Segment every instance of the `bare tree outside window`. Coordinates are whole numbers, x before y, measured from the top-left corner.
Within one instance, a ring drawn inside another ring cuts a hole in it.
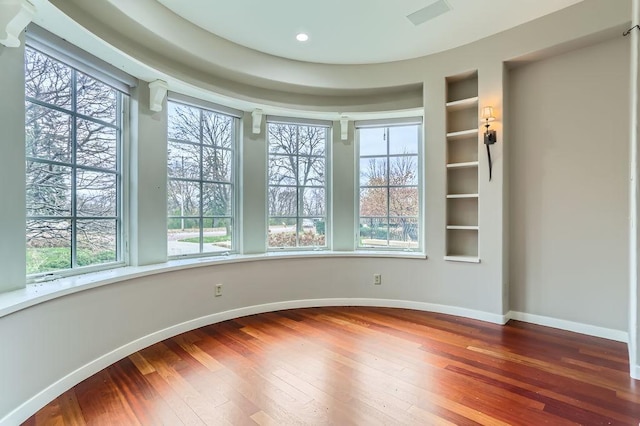
[[[201,108],[171,101],[168,106],[168,247],[170,256],[195,255],[205,253],[225,253],[233,250],[234,145],[236,118]]]
[[[359,186],[360,190],[359,205],[359,230],[358,247],[381,247],[405,249],[419,247],[419,227],[420,209],[419,186],[419,135],[420,125],[359,129]]]
[[[124,95],[111,87],[54,59],[27,46],[25,50],[25,92],[26,104],[25,131],[26,139],[27,275],[110,263],[120,260],[119,250],[121,230],[120,196],[121,186],[120,158],[122,125],[121,112]]]
[[[326,247],[326,163],[328,131],[327,127],[277,123],[267,123],[268,135],[269,161],[268,211],[269,215],[268,248]]]

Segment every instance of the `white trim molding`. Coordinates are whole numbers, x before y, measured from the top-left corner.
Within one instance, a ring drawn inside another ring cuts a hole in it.
[[[262,110],[260,109],[256,109],[251,113],[252,119],[252,130],[253,134],[260,134],[261,130],[261,126],[264,114]]]
[[[508,315],[510,319],[522,321],[535,324],[559,329],[607,339],[625,343],[629,342],[629,336],[626,331],[611,329],[598,326],[549,317],[514,311],[510,311]]]
[[[0,43],[7,47],[15,48],[20,46],[20,34],[34,18],[36,11],[35,6],[26,0],[5,0],[0,3],[0,27],[2,31],[0,35]]]
[[[148,84],[150,93],[150,103],[149,107],[151,111],[157,112],[161,112],[163,107],[163,103],[166,98],[168,91],[168,85],[166,81],[160,80],[156,80]]]
[[[640,380],[640,365],[631,364],[630,367],[630,374],[631,378],[638,380]]]
[[[343,115],[340,119],[341,139],[343,141],[348,139],[348,126],[349,120],[348,116]]]

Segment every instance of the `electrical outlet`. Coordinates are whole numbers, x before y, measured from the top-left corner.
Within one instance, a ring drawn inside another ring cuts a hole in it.
[[[217,297],[222,296],[223,286],[223,284],[216,284],[215,289],[215,297]]]
[[[374,285],[381,285],[382,281],[382,279],[381,274],[374,274],[373,277],[373,281]]]

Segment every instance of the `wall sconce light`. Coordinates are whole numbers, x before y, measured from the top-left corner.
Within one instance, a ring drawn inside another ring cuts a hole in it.
[[[491,182],[492,174],[492,162],[490,150],[490,145],[497,143],[497,135],[495,130],[489,130],[490,125],[489,122],[494,121],[493,108],[492,106],[487,106],[482,108],[482,112],[481,117],[485,122],[484,144],[486,145],[489,167],[489,179]]]

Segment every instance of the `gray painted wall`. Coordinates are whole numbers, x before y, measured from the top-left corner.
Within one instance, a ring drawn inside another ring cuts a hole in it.
[[[511,226],[510,231],[510,298],[512,310],[623,330],[627,328],[628,301],[628,195],[627,191],[629,143],[629,40],[619,37],[609,41],[513,69],[510,73],[508,107],[510,114],[509,164]]]

